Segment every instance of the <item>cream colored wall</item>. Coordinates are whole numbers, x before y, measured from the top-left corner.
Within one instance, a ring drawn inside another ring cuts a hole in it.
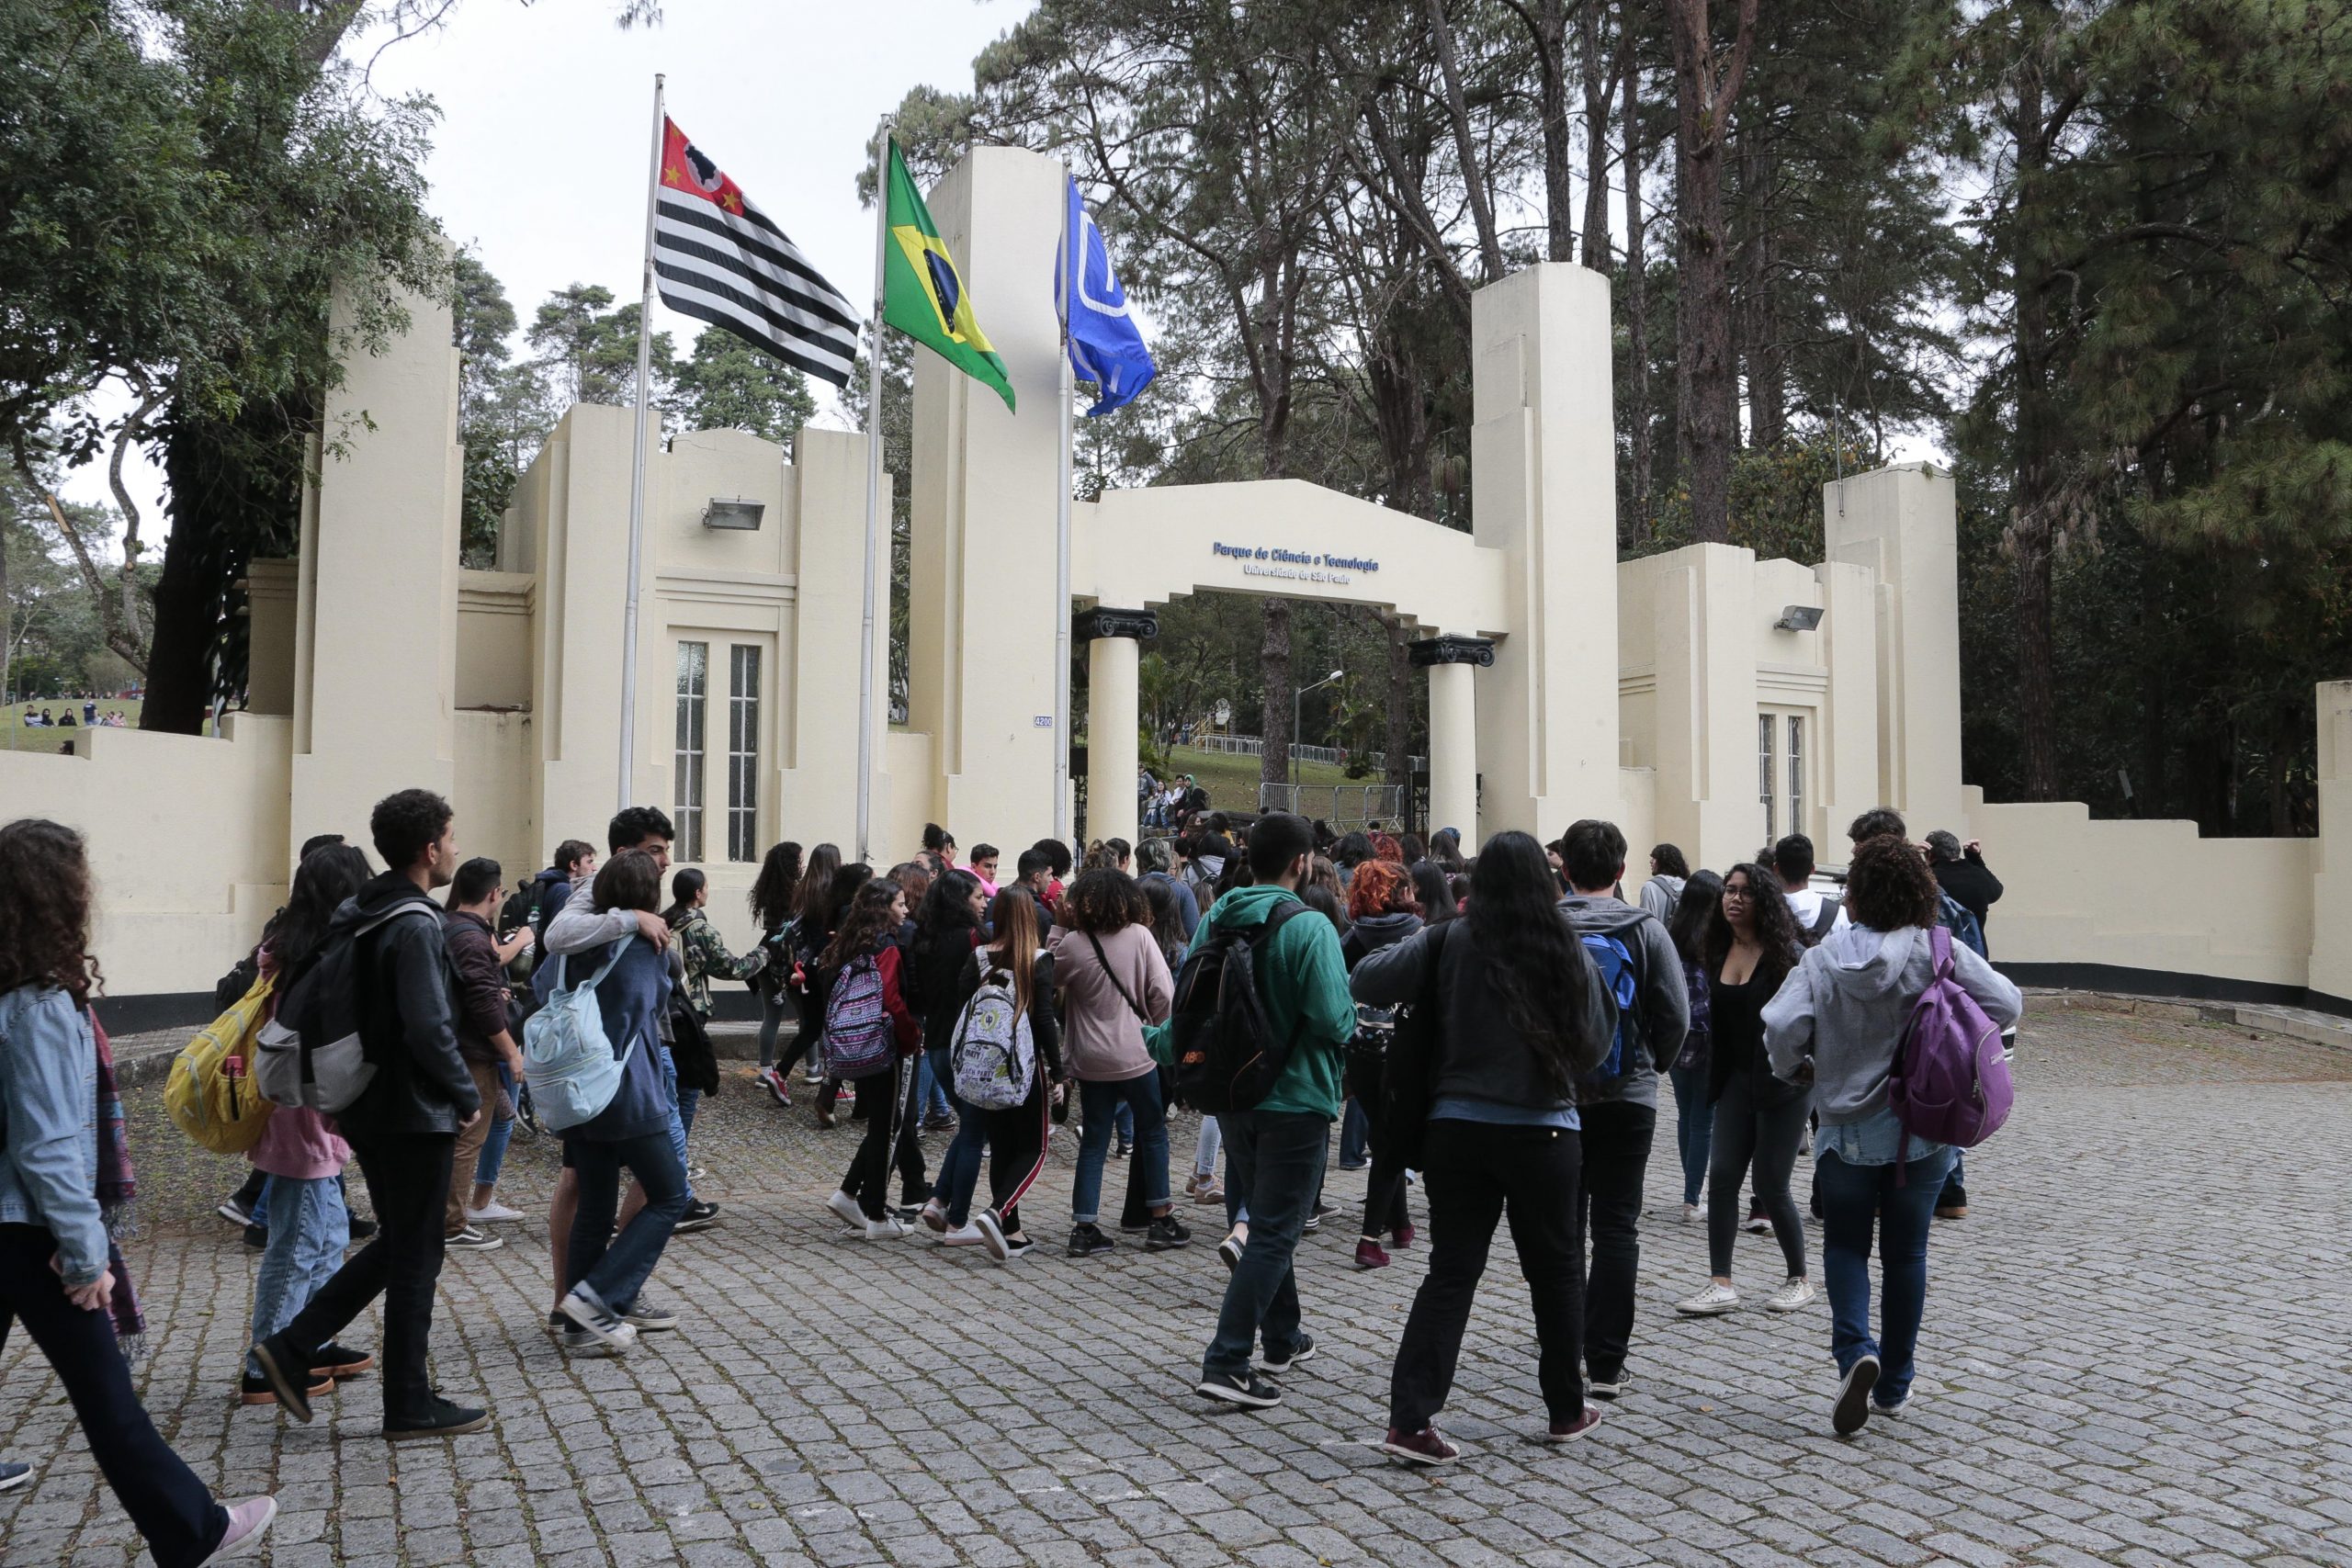
[[[299,562],[293,560],[262,559],[249,562],[246,578],[248,634],[246,711],[289,717],[294,710]]]
[[[534,739],[532,716],[526,713],[461,711],[455,716],[456,767],[450,801],[460,853],[467,857],[488,856],[500,862],[503,883],[508,889],[547,863],[550,843],[542,843],[538,809],[530,788]]]
[[[458,615],[457,706],[461,710],[489,709],[527,712],[532,703],[533,617],[536,606],[536,580],[528,574],[469,570],[461,571]]]

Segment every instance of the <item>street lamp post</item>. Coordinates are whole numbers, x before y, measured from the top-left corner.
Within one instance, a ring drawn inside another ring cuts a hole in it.
[[[1289,762],[1294,812],[1297,804],[1296,791],[1299,786],[1299,766],[1298,750],[1303,716],[1303,697],[1309,693],[1342,680],[1343,671],[1334,671],[1324,679],[1295,691],[1294,700],[1294,724],[1291,737]]]

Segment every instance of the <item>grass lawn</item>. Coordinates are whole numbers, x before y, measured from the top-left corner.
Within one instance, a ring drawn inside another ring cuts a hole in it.
[[[1208,751],[1191,747],[1171,748],[1170,756],[1178,773],[1190,773],[1208,790],[1214,809],[1256,811],[1262,759],[1253,756]],[[1306,787],[1378,783],[1376,777],[1354,782],[1345,778],[1343,769],[1332,764],[1305,762],[1300,765],[1299,783]]]
[[[37,727],[28,730],[22,728],[22,716],[28,705],[19,703],[0,709],[0,750],[57,751],[59,743],[83,734],[80,703],[72,704],[77,724],[74,728]],[[119,710],[126,714],[130,728],[137,728],[142,705],[141,700],[100,699],[98,705],[100,715]],[[61,718],[67,704],[60,698],[29,704],[36,711],[44,708]]]

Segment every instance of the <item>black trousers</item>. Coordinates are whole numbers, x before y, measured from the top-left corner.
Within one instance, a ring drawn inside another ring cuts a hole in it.
[[[381,1359],[384,1409],[388,1426],[430,1414],[433,1399],[427,1362],[435,1292],[444,1258],[444,1215],[451,1178],[455,1135],[418,1134],[351,1141],[380,1227],[377,1235],[349,1258],[277,1337],[301,1365],[381,1296],[385,1304]]]
[[[1017,1204],[1043,1172],[1049,1128],[1050,1095],[1040,1072],[1033,1077],[1031,1092],[1023,1105],[1009,1110],[977,1112],[983,1117],[989,1151],[990,1207],[997,1213],[1002,1231],[1008,1235],[1023,1230]]]
[[[1577,1193],[1579,1249],[1589,1245],[1589,1267],[1586,1277],[1584,1352],[1588,1370],[1594,1382],[1615,1382],[1623,1370],[1634,1317],[1639,1254],[1638,1227],[1645,1176],[1657,1119],[1656,1106],[1612,1101],[1580,1107],[1583,1178]]]
[[[1410,1223],[1406,1199],[1406,1166],[1386,1150],[1395,1141],[1384,1136],[1383,1104],[1385,1083],[1384,1062],[1377,1058],[1350,1066],[1351,1089],[1365,1117],[1371,1151],[1362,1235],[1375,1240]]]
[[[1707,1219],[1712,1276],[1730,1278],[1739,1217],[1737,1201],[1741,1180],[1752,1163],[1755,1202],[1768,1215],[1782,1250],[1789,1278],[1803,1278],[1806,1271],[1803,1223],[1789,1186],[1796,1153],[1804,1134],[1811,1102],[1808,1092],[1766,1089],[1770,1103],[1760,1098],[1751,1074],[1735,1072],[1713,1107]]]
[[[921,1081],[912,1058],[897,1057],[891,1069],[853,1082],[856,1092],[856,1115],[865,1119],[865,1130],[842,1181],[841,1189],[857,1201],[869,1219],[880,1219],[888,1210],[888,1176],[894,1160],[891,1145],[894,1100],[898,1134],[894,1161],[902,1180],[902,1204],[920,1204],[928,1198],[930,1190],[920,1145],[918,1108],[913,1101]]]
[[[159,1435],[132,1385],[130,1370],[117,1344],[109,1312],[85,1310],[72,1303],[51,1263],[57,1251],[54,1237],[44,1226],[0,1224],[0,1344],[4,1344],[10,1317],[20,1323],[56,1373],[74,1410],[94,1459],[161,1568],[187,1568],[211,1555],[227,1531],[227,1516],[205,1485]]]
[[[1430,1215],[1430,1262],[1411,1310],[1392,1371],[1390,1425],[1401,1433],[1419,1432],[1444,1406],[1455,1375],[1460,1345],[1498,1224],[1506,1214],[1532,1302],[1540,1354],[1539,1381],[1553,1425],[1572,1424],[1584,1409],[1581,1357],[1584,1309],[1577,1227],[1581,1159],[1577,1132],[1442,1120],[1427,1126],[1423,1173]]]

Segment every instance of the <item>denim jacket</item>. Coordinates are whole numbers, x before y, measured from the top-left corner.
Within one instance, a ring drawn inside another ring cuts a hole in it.
[[[108,1240],[96,1197],[96,1060],[87,1016],[62,988],[28,983],[0,995],[0,1133],[6,1145],[0,1152],[0,1223],[44,1227],[51,1233],[62,1258],[63,1282],[73,1288],[100,1280],[108,1267]]]

